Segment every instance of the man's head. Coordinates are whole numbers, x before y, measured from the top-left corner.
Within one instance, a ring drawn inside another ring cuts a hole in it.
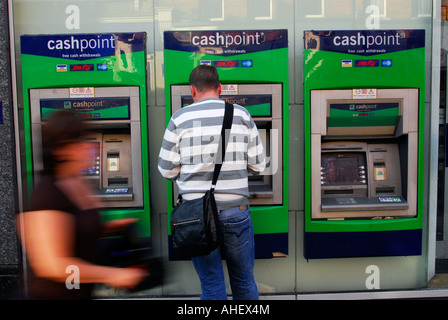
[[[209,97],[210,95],[218,97],[221,91],[221,86],[219,81],[219,77],[217,71],[215,67],[208,65],[198,65],[191,73],[189,79],[189,83],[192,89],[192,94],[195,101],[200,100],[199,98]]]

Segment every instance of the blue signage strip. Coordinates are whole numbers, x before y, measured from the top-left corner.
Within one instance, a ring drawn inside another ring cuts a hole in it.
[[[22,54],[26,54],[67,59],[82,60],[111,56],[117,54],[144,51],[144,33],[118,33],[114,34],[73,34],[51,35],[21,35],[21,50]]]
[[[164,31],[164,41],[165,49],[180,51],[209,54],[213,54],[223,56],[229,56],[249,53],[276,49],[287,48],[288,44],[287,32],[286,28],[281,30],[245,30],[247,31],[235,30],[193,31]]]
[[[69,110],[75,112],[86,120],[105,120],[126,119],[130,119],[130,97],[115,97],[111,98],[74,98],[52,99],[40,99],[41,117],[42,121],[46,121],[51,113],[57,110]]]
[[[420,48],[425,47],[425,30],[348,30],[346,31],[305,31],[305,49],[309,49],[352,54],[367,56]]]

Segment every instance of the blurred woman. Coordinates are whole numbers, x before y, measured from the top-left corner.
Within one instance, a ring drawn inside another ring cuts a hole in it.
[[[146,276],[146,272],[136,268],[114,268],[95,264],[96,250],[96,242],[110,229],[116,230],[133,222],[132,220],[113,221],[105,225],[101,221],[98,209],[101,205],[91,194],[80,173],[84,169],[90,166],[88,146],[82,139],[85,132],[84,122],[75,114],[67,111],[56,111],[43,126],[42,136],[44,171],[33,191],[31,210],[20,214],[17,220],[19,235],[28,260],[28,294],[30,299],[91,299],[94,283],[104,283],[115,288],[132,288]],[[79,285],[75,286],[73,282],[79,280]],[[71,285],[65,283],[70,281]]]

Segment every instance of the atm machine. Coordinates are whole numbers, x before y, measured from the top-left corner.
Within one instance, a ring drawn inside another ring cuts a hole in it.
[[[51,114],[57,110],[69,110],[75,112],[86,121],[89,133],[84,139],[90,146],[90,153],[92,166],[86,169],[82,174],[95,192],[95,197],[98,197],[106,208],[137,208],[143,206],[141,131],[139,106],[140,102],[138,87],[98,87],[91,90],[95,92],[95,97],[85,98],[70,98],[70,90],[66,88],[40,89],[30,89],[30,97],[33,143],[33,164],[36,179],[43,168],[41,153],[42,148],[41,137],[42,126]]]
[[[224,93],[219,98],[230,103],[234,103],[246,108],[254,119],[256,125],[263,143],[267,159],[266,170],[259,175],[249,175],[249,200],[252,205],[281,205],[283,200],[283,194],[282,171],[279,169],[283,159],[282,140],[282,86],[278,84],[228,84],[224,86]],[[172,113],[193,103],[193,99],[191,96],[191,90],[189,85],[173,85],[171,88],[171,97]],[[174,199],[177,199],[177,187],[174,185]],[[232,87],[232,91],[226,89]]]
[[[358,257],[422,255],[423,180],[423,148],[425,89],[425,30],[358,30],[342,31],[326,30],[322,31],[305,31],[305,67],[304,90],[305,122],[305,210],[304,255],[307,259]]]
[[[319,219],[397,217],[415,217],[417,213],[417,194],[418,138],[418,89],[377,89],[377,99],[353,100],[353,90],[311,90],[311,173],[312,179],[311,186],[312,202],[311,215],[312,219]]]
[[[84,138],[91,147],[92,166],[82,172],[86,182],[91,185],[103,205],[101,212],[104,221],[129,217],[138,219],[136,226],[140,236],[150,243],[151,239],[149,182],[147,178],[149,167],[146,94],[146,34],[142,32],[135,33],[21,35],[21,54],[23,99],[24,139],[24,163],[26,175],[24,177],[25,210],[36,181],[42,168],[42,152],[41,127],[54,110],[69,110],[76,113],[84,119],[89,129],[89,135]]]
[[[214,65],[218,71],[223,90],[220,98],[229,102],[240,105],[248,110],[257,125],[267,157],[267,169],[259,176],[249,176],[250,207],[254,228],[256,247],[255,258],[264,258],[283,257],[288,254],[288,114],[288,43],[287,30],[207,30],[203,31],[165,31],[164,36],[164,56],[166,121],[167,125],[173,113],[193,102],[188,81],[191,71],[200,64]],[[167,182],[167,205],[169,218],[177,197],[177,188],[175,183]],[[170,248],[170,231],[168,229],[168,238]],[[170,254],[170,259],[176,258]]]

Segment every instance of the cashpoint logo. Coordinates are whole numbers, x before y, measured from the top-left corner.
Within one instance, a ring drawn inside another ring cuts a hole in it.
[[[425,30],[405,30],[402,29],[398,30],[331,30],[305,31],[305,49],[353,54],[367,56],[416,49],[425,47]]]
[[[52,57],[65,59],[84,60],[113,56],[117,54],[116,49],[121,47],[128,53],[132,53],[145,50],[145,33],[118,33],[116,34],[69,34],[33,35],[21,35],[21,53],[39,56]]]
[[[90,39],[86,38],[77,38],[74,36],[72,36],[68,39],[51,39],[47,41],[47,48],[50,50],[61,50],[76,49],[81,51],[79,52],[83,52],[84,50],[91,49],[115,48],[115,40],[113,35],[110,35],[110,38],[101,38],[99,37],[95,38],[91,37]]]
[[[401,44],[400,42],[401,36],[399,32],[395,32],[394,34],[388,34],[387,32],[383,32],[383,34],[371,34],[367,35],[360,32],[356,32],[358,33],[354,35],[337,35],[333,37],[333,44],[336,46],[364,46],[368,49],[373,46],[400,46]]]
[[[209,35],[197,35],[192,37],[191,40],[192,44],[196,46],[224,46],[226,49],[230,46],[247,45],[260,45],[263,38],[263,34],[259,32],[255,32],[254,34],[249,34],[245,32],[239,32],[235,34],[227,33],[222,33],[218,31],[216,33]]]
[[[164,46],[165,50],[170,50],[199,53],[202,54],[224,56],[231,56],[264,51],[269,51],[275,49],[288,48],[288,37],[286,28],[279,30],[249,30],[245,31],[237,30],[190,31],[164,31]]]
[[[227,102],[233,104],[237,104],[241,106],[246,106],[248,98],[241,97],[243,98],[238,97],[230,98],[224,97],[223,99]]]

